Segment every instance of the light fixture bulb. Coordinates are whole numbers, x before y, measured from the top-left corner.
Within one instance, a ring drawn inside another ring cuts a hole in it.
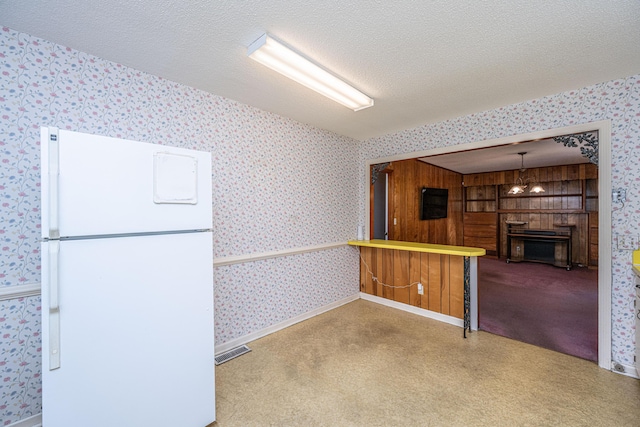
[[[335,101],[355,111],[364,109],[374,105],[374,100],[314,63],[280,43],[265,33],[248,47],[247,55],[251,58],[273,70]]]
[[[524,185],[515,185],[509,190],[508,194],[519,194],[524,193],[525,188],[528,186]]]
[[[534,184],[530,190],[530,193],[540,193],[545,192],[544,188],[539,184]]]

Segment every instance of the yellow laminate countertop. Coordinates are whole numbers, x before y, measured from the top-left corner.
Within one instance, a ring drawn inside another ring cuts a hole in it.
[[[632,267],[633,271],[636,275],[640,277],[640,250],[635,250],[633,253],[633,262],[632,260],[633,265]]]
[[[377,240],[352,240],[348,242],[349,245],[354,246],[360,246],[378,248],[410,251],[451,255],[464,256],[482,256],[486,254],[486,250],[482,248],[456,246],[433,244],[411,242],[387,240]]]

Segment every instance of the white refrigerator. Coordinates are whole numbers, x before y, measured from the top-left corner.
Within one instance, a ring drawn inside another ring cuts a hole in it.
[[[203,427],[215,421],[213,278],[211,153],[79,133],[53,128],[41,128],[42,202],[42,281],[43,427],[94,426],[103,427]]]

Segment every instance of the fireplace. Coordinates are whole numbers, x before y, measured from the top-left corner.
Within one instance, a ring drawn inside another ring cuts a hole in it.
[[[536,240],[535,238],[525,239],[523,243],[524,249],[524,259],[534,261],[541,261],[551,263],[555,263],[555,248],[556,242],[547,240]],[[556,232],[552,231],[530,230],[523,230],[523,234],[526,234],[538,236],[555,236]]]
[[[566,231],[525,229],[521,228],[512,228],[512,224],[508,223],[507,236],[507,263],[525,261],[540,262],[547,263],[570,270],[572,265],[571,259],[572,249],[572,233],[570,228]],[[566,250],[566,260],[556,259],[556,244],[561,243]],[[523,250],[522,257],[520,254],[520,245],[517,246],[517,258],[513,259],[511,256],[511,250],[512,240],[522,243]],[[514,224],[520,226],[525,223]]]

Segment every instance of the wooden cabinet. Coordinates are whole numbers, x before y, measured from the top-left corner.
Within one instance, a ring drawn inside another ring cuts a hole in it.
[[[477,247],[486,249],[488,255],[498,256],[497,214],[494,212],[468,212],[464,214],[464,245],[470,247]]]
[[[481,186],[469,186],[465,188],[465,203],[464,212],[496,212],[497,208],[497,193],[496,195],[497,185],[483,185]]]
[[[497,214],[498,198],[497,192],[498,186],[493,184],[487,185],[483,185],[485,180],[489,182],[492,176],[483,178],[483,174],[474,174],[471,178],[465,177],[464,185],[476,183],[481,185],[470,185],[464,188],[464,198],[463,202],[464,206],[463,223],[464,227],[463,240],[465,246],[484,248],[489,256],[499,256],[498,247],[498,218]]]
[[[598,236],[599,232],[598,219],[598,213],[589,213],[589,237],[588,241],[589,247],[589,266],[598,266],[598,249],[599,245]]]
[[[585,185],[585,206],[588,213],[588,220],[589,234],[588,238],[589,252],[589,259],[588,264],[591,266],[598,266],[598,235],[599,231],[598,218],[598,179],[587,179]]]
[[[585,183],[585,207],[586,211],[591,212],[598,212],[598,179],[588,179]]]

